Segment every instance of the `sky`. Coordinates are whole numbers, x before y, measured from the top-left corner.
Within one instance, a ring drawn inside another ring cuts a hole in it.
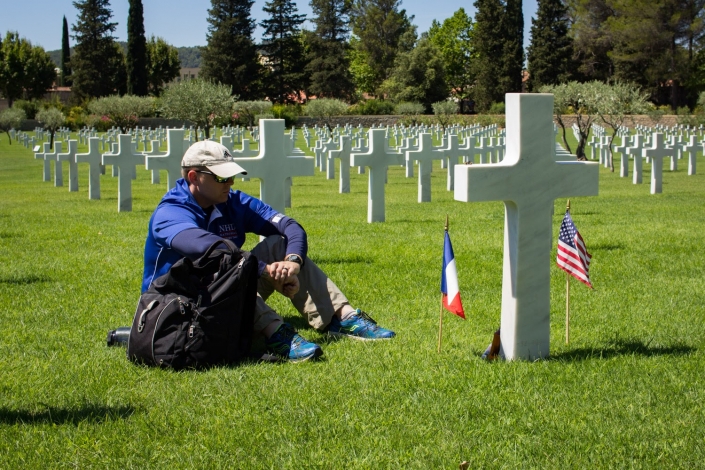
[[[21,37],[29,40],[33,45],[42,47],[47,51],[61,49],[62,23],[64,15],[69,25],[69,34],[72,34],[71,27],[77,20],[77,11],[73,4],[73,0],[25,0],[21,1],[3,0],[3,5],[0,11],[0,33],[4,37],[7,31],[17,31]],[[211,4],[211,0],[143,0],[145,33],[148,39],[151,35],[163,38],[166,42],[176,47],[205,46],[208,24],[206,20]],[[418,27],[417,33],[428,31],[434,18],[441,23],[461,7],[473,18],[476,12],[473,6],[474,1],[442,0],[402,0],[400,8],[406,10],[408,16],[414,15],[413,23]],[[129,7],[129,0],[110,0],[110,7],[113,14],[112,21],[118,23],[113,36],[122,41],[127,41],[127,19]],[[536,16],[537,0],[523,0],[524,18],[524,47],[529,45],[531,18]],[[267,0],[256,0],[252,8],[252,17],[258,23],[267,17],[262,10]],[[311,16],[310,0],[297,0],[296,4],[300,14]],[[259,26],[255,33],[255,40],[259,40],[263,31]],[[304,23],[306,29],[313,29],[310,23]],[[75,44],[70,37],[70,46]]]

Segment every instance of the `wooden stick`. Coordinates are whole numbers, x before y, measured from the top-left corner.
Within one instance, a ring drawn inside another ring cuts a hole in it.
[[[566,325],[565,329],[566,329],[565,333],[566,335],[565,339],[566,345],[569,344],[570,317],[570,274],[566,271]],[[569,198],[567,202],[566,211],[569,212],[570,210],[570,202]]]
[[[441,294],[440,311],[439,322],[439,326],[438,345],[437,352],[439,353],[441,352],[442,338],[443,313],[443,294]]]
[[[570,316],[570,276],[566,271],[566,312],[565,343],[569,345]]]
[[[437,352],[439,353],[441,352],[442,338],[443,313],[444,308],[443,305],[443,293],[441,293],[440,311],[439,318],[439,330],[438,343]],[[449,225],[448,214],[446,214],[445,229],[447,233]],[[444,240],[444,246],[445,244],[445,238]]]

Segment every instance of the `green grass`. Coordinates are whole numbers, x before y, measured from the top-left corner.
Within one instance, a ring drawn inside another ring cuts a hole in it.
[[[455,468],[464,459],[473,468],[703,468],[705,460],[705,253],[705,158],[699,157],[700,174],[690,177],[682,160],[678,172],[663,171],[663,195],[649,195],[649,164],[644,164],[644,184],[637,185],[601,167],[599,197],[571,198],[573,217],[594,258],[591,267],[592,291],[574,281],[571,291],[571,344],[564,344],[565,274],[555,266],[555,240],[566,200],[555,201],[551,280],[551,357],[539,362],[486,363],[479,358],[500,321],[504,210],[502,202],[461,204],[445,188],[445,170],[435,165],[431,203],[417,204],[417,179],[405,179],[403,167],[390,168],[386,196],[386,223],[367,224],[367,175],[351,174],[351,194],[338,194],[338,183],[316,170],[315,176],[295,178],[289,215],[299,220],[309,233],[310,255],[357,305],[399,335],[392,341],[377,343],[331,340],[305,326],[293,308],[279,296],[271,303],[308,338],[323,344],[325,361],[299,364],[247,364],[198,372],[172,372],[135,366],[126,360],[124,349],[105,347],[107,330],[131,323],[141,282],[143,244],[149,217],[166,189],[165,171],[160,185],[150,185],[150,173],[139,167],[133,186],[133,212],[117,213],[117,178],[102,176],[100,201],[87,200],[87,164],[80,164],[79,193],[41,181],[42,169],[29,150],[3,136],[0,140],[0,425],[0,468]],[[467,322],[446,313],[442,354],[436,353],[444,215],[448,213]],[[257,180],[236,183],[244,191],[258,195]]]

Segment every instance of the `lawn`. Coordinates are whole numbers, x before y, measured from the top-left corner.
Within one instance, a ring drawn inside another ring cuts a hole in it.
[[[432,203],[417,203],[417,178],[405,178],[403,167],[390,168],[386,190],[386,223],[367,224],[367,176],[351,172],[351,194],[338,194],[338,180],[327,180],[324,173],[295,178],[289,215],[299,220],[309,233],[309,256],[329,274],[356,306],[367,310],[381,325],[397,331],[397,338],[383,342],[333,341],[306,326],[293,308],[279,296],[271,304],[307,338],[323,345],[324,361],[294,364],[251,363],[196,372],[175,372],[136,366],[126,360],[124,349],[105,346],[107,330],[131,323],[141,284],[143,246],[150,214],[166,190],[166,171],[156,186],[142,166],[132,184],[134,211],[117,213],[117,178],[101,175],[101,200],[88,200],[88,164],[79,164],[79,192],[68,192],[68,168],[64,162],[64,187],[42,181],[42,165],[27,148],[0,136],[0,449],[0,468],[420,468],[455,468],[464,460],[473,468],[704,468],[705,456],[705,158],[698,156],[699,175],[688,176],[684,159],[674,173],[664,164],[663,194],[649,195],[650,165],[644,163],[644,185],[601,167],[599,197],[571,198],[571,213],[593,257],[590,272],[594,291],[575,281],[571,288],[571,342],[565,345],[565,273],[555,266],[555,241],[567,201],[555,201],[551,263],[551,356],[545,361],[487,363],[480,358],[500,320],[504,210],[502,202],[460,203],[446,189],[445,172],[436,161],[432,177]],[[437,352],[443,232],[447,213],[467,320],[445,313],[442,353]],[[235,182],[244,191],[258,196],[259,181]],[[258,241],[250,236],[246,248]]]

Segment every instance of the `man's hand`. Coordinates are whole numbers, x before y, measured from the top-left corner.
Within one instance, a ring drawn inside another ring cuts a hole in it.
[[[299,291],[300,285],[297,274],[301,271],[298,263],[283,261],[267,265],[263,273],[264,277],[269,281],[276,290],[286,297],[292,298]]]

